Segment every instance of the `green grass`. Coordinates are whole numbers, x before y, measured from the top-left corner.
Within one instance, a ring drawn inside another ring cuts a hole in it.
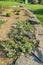
[[[32,10],[40,21],[41,21],[41,25],[43,26],[43,5],[30,5],[32,4],[25,5],[24,3],[24,6],[28,9]]]
[[[43,25],[43,5],[38,5],[40,4],[34,5],[33,5],[29,3],[30,4],[25,5],[27,4],[23,4],[24,6],[25,7],[33,11],[41,22],[42,27]],[[6,1],[8,2],[4,1],[0,1],[0,7],[7,8],[12,7],[10,6],[16,5],[17,6],[21,4],[17,2]]]
[[[18,5],[18,2],[6,1],[0,1],[0,7],[7,8],[12,7],[10,6],[17,5],[17,7],[20,3]]]

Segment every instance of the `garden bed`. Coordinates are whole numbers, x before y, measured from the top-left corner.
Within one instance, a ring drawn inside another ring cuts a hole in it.
[[[25,11],[26,10],[21,10],[18,8],[13,8],[15,9],[9,8],[11,9],[5,9],[1,11],[0,16],[0,21],[3,20],[1,21],[6,21],[6,23],[2,23],[4,24],[0,23],[1,24],[0,33],[0,39],[5,40],[7,37],[8,32],[10,31],[11,27],[13,24],[14,23],[19,20],[25,21],[25,20],[29,19],[29,17]]]
[[[34,39],[35,40],[34,30],[34,26],[29,23],[28,21],[30,17],[28,12],[24,9],[17,7],[15,8],[5,9],[1,9],[0,12],[0,26],[1,24],[0,31],[0,62],[1,62],[0,65],[4,65],[2,64],[7,65],[8,65],[12,63],[15,58],[21,55],[23,55],[29,51],[30,54],[32,50],[32,48],[33,48],[35,44],[33,40]],[[16,26],[17,26],[17,27],[16,28]],[[20,47],[20,48],[19,49],[19,47]],[[26,52],[26,50],[27,50],[27,51]],[[1,61],[1,60],[2,60],[3,61]]]

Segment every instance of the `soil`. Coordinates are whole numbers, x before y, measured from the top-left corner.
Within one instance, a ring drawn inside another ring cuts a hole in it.
[[[0,20],[6,20],[7,22],[3,24],[2,25],[0,31],[0,40],[5,40],[9,37],[7,37],[10,30],[11,30],[11,26],[16,22],[20,20],[26,21],[25,20],[29,19],[29,16],[25,16],[25,10],[20,10],[20,14],[18,15],[16,15],[13,9],[5,9],[2,13],[1,17],[0,15]],[[10,17],[6,17],[6,13],[7,13],[10,12],[12,13],[12,16]]]
[[[0,20],[6,20],[6,23],[2,24],[0,30],[0,40],[4,40],[3,41],[8,39],[8,34],[10,31],[12,27],[12,25],[18,21],[19,21],[23,20],[21,21],[29,20],[29,16],[26,15],[25,17],[25,15],[26,11],[24,10],[20,10],[20,14],[18,15],[15,14],[14,9],[4,9],[6,10],[2,11],[2,15],[0,15]],[[13,58],[5,58],[1,57],[2,53],[0,50],[0,65],[7,65],[13,62]],[[12,13],[12,16],[10,17],[6,17],[6,13],[7,13],[10,12]],[[38,33],[40,30],[42,31],[39,27],[41,26],[36,26],[37,28]],[[41,40],[41,44],[43,40],[42,41],[43,37],[42,36],[41,37],[36,37],[39,39],[40,38]],[[39,46],[41,46],[42,48],[43,44]],[[37,36],[37,33],[36,34]]]
[[[20,14],[18,15],[16,15],[13,9],[6,9],[2,11],[2,15],[0,15],[0,20],[5,20],[7,22],[3,24],[2,23],[0,30],[0,40],[3,40],[4,41],[8,39],[8,33],[9,33],[11,29],[13,24],[16,22],[21,20],[24,21],[30,18],[28,17],[30,16],[24,16],[25,14],[25,10],[20,10]],[[0,65],[6,65],[12,63],[13,59],[11,58],[5,58],[1,57],[3,53],[0,51]],[[10,17],[6,17],[6,13],[7,13],[10,12],[12,13],[12,16]]]

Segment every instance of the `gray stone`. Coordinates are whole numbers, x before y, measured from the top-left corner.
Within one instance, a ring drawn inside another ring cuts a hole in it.
[[[32,18],[36,18],[36,16],[34,14],[30,13],[29,17]]]
[[[27,31],[28,32],[23,33],[31,39],[34,39],[34,37],[32,33]]]
[[[43,29],[41,25],[40,24],[38,25],[34,25],[35,29],[35,32],[36,40],[39,40],[39,47],[34,48],[34,51],[33,52],[35,56],[37,56],[43,63]]]
[[[34,12],[27,9],[24,9],[25,11],[29,13],[29,17],[32,18],[37,18],[35,17],[37,16],[32,13]]]
[[[37,48],[34,48],[33,52],[35,56],[37,56],[39,60],[43,62],[43,48],[39,47],[35,47]]]
[[[16,65],[41,65],[43,64],[38,61],[40,60],[38,60],[33,56],[31,56],[27,55],[27,57],[23,56],[20,56],[17,60],[15,64]]]
[[[31,10],[25,9],[24,10],[29,13],[29,20],[28,21],[32,24],[40,24],[40,22],[37,18],[36,15],[32,14],[34,13],[30,11]]]
[[[29,20],[28,21],[32,24],[40,24],[40,21],[36,18],[29,18]]]

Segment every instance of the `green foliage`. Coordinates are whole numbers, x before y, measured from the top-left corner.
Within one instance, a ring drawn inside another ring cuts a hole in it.
[[[8,39],[7,41],[2,41],[4,42],[0,41],[0,46],[2,50],[3,50],[5,55],[7,56],[5,57],[14,57],[15,56],[15,52],[16,52],[14,48],[15,48],[15,43],[11,43]],[[2,44],[1,45],[1,43],[2,43]]]
[[[23,0],[0,0],[1,1],[12,1],[23,2]]]
[[[21,4],[19,2],[7,1],[8,2],[4,1],[0,1],[0,8],[4,7],[2,8],[6,9],[4,8],[10,8],[15,5],[17,6]]]
[[[15,41],[16,45],[15,43],[16,47],[16,52],[17,52],[19,53],[15,53],[18,55],[22,53],[24,54],[28,52],[30,53],[32,50],[34,46],[34,42],[29,40],[29,36],[33,35],[32,36],[33,39],[34,35],[33,37],[34,30],[33,26],[29,24],[29,22],[24,21],[26,22],[22,21],[19,21],[21,22],[18,22],[12,26],[12,29],[10,33],[9,34],[9,38]],[[31,35],[27,35],[27,31],[29,33],[30,31]]]
[[[41,4],[43,5],[43,0],[41,0]]]
[[[12,13],[7,13],[6,15],[7,17],[11,17],[12,15]]]
[[[5,56],[10,58],[22,55],[24,55],[24,54],[29,52],[30,54],[32,50],[35,46],[35,43],[32,39],[30,42],[29,35],[26,36],[26,33],[27,31],[32,33],[32,37],[33,35],[34,29],[32,25],[28,24],[30,23],[25,21],[21,21],[16,23],[12,26],[12,29],[8,36],[9,36],[9,40],[4,41],[0,41],[0,47],[2,50]]]
[[[14,38],[20,40],[23,36],[32,37],[33,39],[34,35],[33,37],[34,33],[34,29],[33,26],[28,23],[29,22],[25,22],[21,21],[23,22],[19,21],[21,22],[16,23],[16,25],[12,26],[12,30],[10,34],[12,35],[10,35],[11,39],[13,36],[13,40]]]
[[[40,4],[41,2],[41,0],[37,0],[39,1]]]
[[[40,4],[43,4],[43,0],[38,0]]]
[[[19,56],[23,53],[24,54],[28,52],[31,53],[32,49],[34,46],[33,47],[34,43],[32,41],[30,42],[28,41],[24,43],[22,43],[19,41],[18,41],[15,43],[16,42],[12,43],[8,40],[7,41],[1,42],[0,43],[0,48],[1,48],[3,52],[5,57],[14,58],[12,57],[16,58],[14,57]]]

